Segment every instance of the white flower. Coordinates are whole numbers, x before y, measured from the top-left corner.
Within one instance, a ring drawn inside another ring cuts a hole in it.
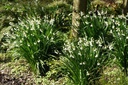
[[[82,63],[79,64],[82,65]]]
[[[86,15],[86,18],[91,17],[88,15]]]
[[[88,25],[90,23],[87,21],[84,23]]]
[[[24,31],[23,33],[24,37],[27,37],[26,33]]]
[[[72,51],[75,51],[75,47],[71,48],[74,50]]]
[[[80,50],[83,50],[83,48],[84,47],[80,46]]]
[[[14,44],[17,44],[16,40],[15,42],[14,40]]]
[[[96,18],[97,17],[94,13],[93,17]]]
[[[111,29],[110,31],[111,35],[113,33]]]
[[[15,27],[13,30],[17,30]]]
[[[59,54],[59,51],[57,50],[53,51],[57,54]]]
[[[82,12],[80,12],[80,15],[83,16],[85,14]]]
[[[116,56],[113,60],[114,63],[116,60]]]
[[[116,27],[113,25],[112,28],[113,29]]]
[[[120,81],[120,78],[117,78],[117,81]]]
[[[16,39],[16,37],[14,36],[11,37],[14,39]]]
[[[70,55],[70,58],[74,58],[74,56],[72,55]]]
[[[42,10],[44,10],[44,7],[41,7]]]
[[[122,34],[122,36],[125,36],[125,34]]]
[[[107,27],[108,27],[108,22],[104,21],[106,22],[104,22]]]
[[[87,76],[89,76],[90,75],[88,71],[87,72]]]
[[[83,62],[83,65],[85,65],[85,62]]]
[[[34,46],[35,45],[38,43],[34,42]]]
[[[20,46],[16,44],[16,47],[18,47]]]
[[[39,43],[40,41],[41,40],[36,41]]]
[[[95,48],[94,51],[95,52],[98,50]]]
[[[93,40],[92,37],[90,42],[89,40],[90,46],[93,46]]]
[[[14,31],[14,29],[9,29],[12,31]]]
[[[52,25],[53,25],[55,20],[53,19],[52,19],[48,22]]]
[[[34,36],[34,34],[31,34],[31,36]]]
[[[106,13],[102,10],[101,13],[102,15]]]
[[[97,11],[99,16],[102,14],[98,11]]]
[[[101,63],[97,63],[98,67],[100,64]]]
[[[54,41],[54,38],[52,36],[51,41]]]
[[[82,55],[79,51],[78,55],[81,56]]]
[[[109,46],[109,50],[112,50],[113,48],[113,44],[110,44]]]
[[[128,36],[125,38],[128,39]]]
[[[93,27],[92,23],[90,26],[91,27]]]
[[[125,18],[125,16],[124,15],[120,15],[120,16],[117,17],[121,19]]]
[[[120,23],[117,21],[114,23],[118,26],[120,26]]]
[[[80,46],[82,42],[82,39],[80,37],[78,44]]]
[[[20,43],[22,43],[22,40],[20,40]]]
[[[79,39],[79,43],[82,43],[82,39],[80,37]]]
[[[31,30],[30,28],[31,31],[35,30],[34,26],[32,26]]]
[[[98,54],[96,54],[95,58],[99,57],[98,56]]]
[[[114,15],[111,15],[111,18],[115,18],[114,17]],[[113,19],[113,20],[114,20],[115,19]]]
[[[85,42],[84,45],[85,46],[89,46],[89,42]]]
[[[41,34],[43,32],[41,28],[40,30]]]
[[[95,40],[96,44],[98,44],[99,47],[101,47],[103,42],[101,38],[100,39],[96,41]]]

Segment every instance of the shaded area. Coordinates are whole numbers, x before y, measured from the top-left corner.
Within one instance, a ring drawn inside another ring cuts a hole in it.
[[[0,74],[0,85],[18,85],[25,84],[25,79],[19,78],[20,79],[15,79],[17,78],[10,76],[12,75],[4,74]]]
[[[25,73],[25,74],[18,77],[17,75],[17,77],[12,74],[6,73],[3,71],[1,72],[0,73],[0,85],[37,85],[34,83],[34,79],[33,81],[31,74]]]

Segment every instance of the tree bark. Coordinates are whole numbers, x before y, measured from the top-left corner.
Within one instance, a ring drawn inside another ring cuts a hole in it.
[[[87,0],[73,0],[73,6],[72,19],[72,27],[70,35],[70,39],[71,38],[77,37],[77,33],[78,35],[77,30],[80,24],[79,20],[80,18],[80,13],[84,13],[85,14],[87,10]]]
[[[123,0],[123,6],[124,10],[123,8],[123,13],[126,15],[128,12],[128,0]]]
[[[128,11],[128,0],[123,0],[123,14],[126,15],[127,15]],[[126,20],[126,24],[128,24],[128,20]]]

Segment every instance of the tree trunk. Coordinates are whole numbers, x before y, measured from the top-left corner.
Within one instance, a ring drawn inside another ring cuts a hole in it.
[[[123,0],[123,9],[124,7],[123,12],[125,16],[128,12],[128,0]]]
[[[87,10],[87,0],[73,0],[73,7],[72,20],[72,30],[71,28],[70,38],[72,38],[77,37],[77,33],[78,35],[77,30],[80,24],[79,20],[80,18],[80,13],[85,13]]]
[[[126,15],[127,15],[128,11],[128,0],[123,0],[123,14]],[[128,24],[128,20],[126,20],[126,24]]]

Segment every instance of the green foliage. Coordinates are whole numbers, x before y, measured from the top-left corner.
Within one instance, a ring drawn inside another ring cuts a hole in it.
[[[79,36],[81,37],[86,35],[88,38],[93,37],[94,39],[98,39],[99,37],[104,38],[106,42],[109,41],[109,42],[112,41],[112,35],[109,33],[110,29],[111,29],[109,23],[110,25],[110,21],[108,16],[107,15],[107,10],[105,13],[102,9],[101,13],[100,11],[96,11],[96,13],[91,11],[86,15],[82,15],[81,13],[81,18],[80,22],[81,22],[78,32],[79,32]],[[109,40],[108,38],[109,36]]]
[[[54,24],[56,27],[56,29],[61,30],[59,31],[65,32],[69,31],[71,24],[71,16],[72,10],[71,5],[70,5],[65,2],[61,1],[56,2],[58,1],[56,1],[52,3],[45,7],[47,8],[44,8],[44,12],[46,16],[47,16],[49,20],[52,19],[56,20],[55,21]]]
[[[128,35],[127,31],[128,33],[128,28],[126,18],[125,16],[121,15],[122,16],[118,16],[118,18],[116,18],[112,19],[113,23],[112,21],[112,33],[114,37],[115,49],[114,53],[118,61],[118,62],[120,65],[126,76],[128,73],[127,74],[128,64],[128,56],[127,58],[128,54]]]
[[[80,25],[78,31],[78,40],[71,41],[66,37],[69,35],[65,34],[69,31],[71,24],[71,20],[72,7],[71,5],[59,0],[56,0],[52,3],[46,6],[42,7],[41,0],[33,1],[32,2],[28,1],[27,2],[19,1],[23,3],[21,4],[15,2],[19,0],[13,0],[13,3],[9,2],[4,5],[0,19],[2,24],[0,24],[0,32],[1,30],[0,38],[2,42],[0,40],[0,44],[5,45],[2,47],[1,45],[0,51],[6,48],[7,52],[14,52],[11,56],[15,57],[21,56],[25,58],[35,73],[43,75],[47,75],[47,78],[43,80],[41,78],[37,78],[37,85],[43,82],[46,84],[52,84],[57,80],[61,79],[61,77],[65,84],[68,75],[70,81],[71,79],[73,84],[78,85],[99,84],[98,81],[100,81],[104,85],[115,84],[110,80],[114,80],[118,84],[124,84],[125,80],[127,81],[126,74],[127,76],[128,60],[127,56],[128,54],[128,36],[127,31],[126,16],[112,16],[107,12],[108,8],[102,10],[98,8],[93,12],[93,10],[86,15],[81,14]],[[111,67],[104,69],[107,64],[112,64],[113,60],[116,60],[117,65],[120,67],[113,71],[109,70],[114,68]],[[12,72],[17,73],[21,70],[18,65],[16,69],[12,70]],[[1,62],[8,60],[4,55],[2,58],[0,54]],[[71,3],[72,0],[68,0],[68,3]],[[108,81],[109,82],[105,82],[107,77]],[[46,81],[49,79],[54,81]],[[63,64],[60,64],[62,59]],[[62,78],[64,75],[66,79]],[[110,79],[109,76],[113,76]],[[119,79],[116,78],[118,75]],[[65,42],[66,38],[68,40]],[[49,72],[46,74],[47,70]],[[59,82],[55,84],[60,84]],[[112,10],[111,8],[109,12]],[[123,81],[123,77],[125,78]]]
[[[102,52],[103,50],[110,49],[111,45],[109,46],[101,46],[105,43],[104,42],[102,39],[96,40],[95,40],[92,38],[89,40],[88,41],[86,37],[82,38],[79,38],[78,41],[70,42],[68,41],[65,45],[64,49],[63,53],[64,51],[64,57],[65,55],[63,62],[64,62],[64,66],[66,67],[69,78],[72,80],[75,85],[84,85],[97,83],[95,81],[97,80],[100,75],[100,71],[101,72],[103,67],[107,64],[106,60],[108,60],[109,56],[109,52],[105,51],[107,52]]]
[[[28,18],[20,20],[20,21],[16,27],[17,28],[14,28],[10,31],[14,32],[14,35],[11,35],[13,43],[11,47],[9,48],[11,49],[15,48],[14,50],[16,51],[27,60],[30,65],[35,73],[39,73],[36,71],[40,71],[38,72],[42,74],[40,75],[45,75],[45,71],[46,73],[49,69],[49,66],[47,64],[48,59],[50,58],[53,53],[57,55],[59,54],[54,52],[61,48],[58,48],[55,46],[59,45],[61,45],[57,47],[59,47],[61,46],[62,40],[60,39],[59,32],[58,32],[54,30],[54,25],[53,27],[52,22],[48,22],[44,20],[44,21],[39,18],[40,17],[36,17],[30,18],[28,16]]]
[[[10,36],[9,30],[10,32],[10,27],[11,29],[14,25],[15,24],[18,22],[18,18],[20,17],[24,17],[23,10],[24,12],[24,10],[21,4],[17,3],[13,3],[7,2],[5,3],[1,4],[0,3],[1,7],[0,13],[1,11],[0,18],[1,16],[0,21],[0,48],[1,52],[6,52],[6,48],[7,50],[8,48],[7,44],[5,47],[5,43],[6,44],[8,40],[8,36],[4,35],[7,34],[9,34]],[[13,26],[10,25],[14,24],[13,25]],[[4,44],[4,48],[3,46]]]
[[[73,42],[68,42],[65,48],[63,49],[67,50],[64,52],[66,59],[64,60],[64,64],[67,68],[68,69],[67,71],[69,74],[70,79],[75,83],[73,84],[82,85],[88,84],[92,81],[95,81],[95,78],[99,77],[100,75],[96,73],[102,68],[102,65],[105,66],[105,65],[109,60],[110,57],[111,61],[114,59],[116,59],[118,64],[121,68],[125,75],[127,75],[127,70],[128,66],[127,57],[128,52],[127,49],[127,27],[126,16],[108,16],[106,13],[108,12],[100,11],[102,12],[97,11],[96,14],[91,12],[88,13],[90,14],[84,15],[80,14],[82,15],[80,22],[81,22],[80,26],[78,30],[79,36],[80,37],[77,42],[71,41]],[[98,64],[98,60],[100,63],[101,67],[98,67],[98,65],[96,65],[97,62]],[[93,43],[91,44],[86,46],[86,43]],[[98,45],[95,43],[99,42],[100,44]],[[98,58],[95,58],[96,55],[98,55]],[[87,73],[91,74],[88,77]],[[85,64],[84,66],[82,62],[86,63]],[[81,63],[83,66],[83,67],[80,65]],[[97,49],[97,52],[94,50]],[[93,62],[91,65],[90,62],[92,62]],[[93,64],[94,62],[96,64],[95,65]],[[101,40],[103,41],[99,41],[99,39]],[[101,59],[101,61],[100,62],[99,59]],[[93,70],[93,69],[97,69],[95,70],[97,71]],[[122,79],[121,81],[118,82],[122,82]],[[81,40],[82,38],[83,40],[83,41]],[[103,61],[103,63],[102,63],[102,59]],[[104,57],[107,56],[106,58]],[[100,50],[99,48],[100,46]],[[94,68],[92,69],[90,68]],[[99,73],[101,73],[100,71]]]
[[[63,31],[61,32],[66,32],[70,29],[71,21],[71,14],[68,13],[71,13],[71,5],[67,4],[66,2],[62,2],[62,1],[52,3],[46,6],[44,6],[43,1],[31,1],[33,2],[28,1],[22,2],[23,1],[18,1],[16,2],[6,2],[5,5],[2,6],[1,14],[0,15],[1,16],[0,21],[1,19],[0,29],[1,33],[0,34],[0,43],[5,43],[6,39],[7,38],[3,35],[5,31],[6,32],[9,32],[10,28],[11,28],[10,23],[10,22],[14,24],[17,24],[18,22],[18,18],[25,18],[29,16],[30,17],[37,16],[43,19],[45,18],[46,19],[49,21],[54,20],[54,23],[53,24],[55,25],[56,29]],[[0,47],[1,50],[5,50],[4,49],[3,47],[1,47],[3,44]],[[7,46],[4,48],[7,49],[9,47]]]

